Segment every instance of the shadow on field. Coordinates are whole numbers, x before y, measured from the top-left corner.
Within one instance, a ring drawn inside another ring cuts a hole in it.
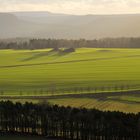
[[[36,53],[32,56],[28,58],[22,60],[22,62],[29,61],[40,58],[46,56],[52,56],[59,57],[64,56],[73,52],[68,52],[58,49],[59,50],[52,49],[52,50],[44,52],[38,53]]]
[[[6,99],[7,100],[21,99],[28,100],[28,99],[35,100],[45,101],[51,99],[63,99],[61,98],[66,99],[72,98],[79,99],[85,99],[83,98],[96,99],[98,101],[106,102],[107,101],[117,101],[125,103],[134,104],[139,104],[140,106],[140,102],[138,101],[132,101],[122,100],[116,97],[121,96],[119,97],[124,96],[129,96],[136,97],[140,98],[140,90],[135,90],[137,91],[126,91],[118,92],[114,92],[108,93],[110,92],[98,93],[92,93],[94,94],[90,93],[86,94],[87,93],[81,94],[73,94],[57,95],[41,96],[19,96],[21,95],[17,96],[0,96],[0,100]],[[112,98],[109,98],[110,97]]]
[[[52,51],[49,51],[45,52],[37,53],[30,57],[22,60],[22,62],[29,61],[35,59],[41,58],[41,57],[53,55]]]
[[[131,58],[140,57],[140,55],[130,55],[128,56],[117,57],[113,57],[97,58],[88,59],[74,60],[63,61],[51,62],[44,62],[40,63],[26,64],[9,65],[6,65],[0,66],[0,68],[8,68],[23,67],[28,67],[35,66],[46,65],[61,64],[75,63],[79,62],[83,62],[98,61],[110,60],[114,59],[127,58]],[[46,52],[45,54],[43,53],[36,55],[30,58],[24,60],[24,61],[28,61],[34,59],[44,56],[48,55]],[[53,54],[53,55],[58,57],[59,56],[63,56],[67,54],[70,54],[68,53],[63,53],[63,55],[58,53],[57,54]]]

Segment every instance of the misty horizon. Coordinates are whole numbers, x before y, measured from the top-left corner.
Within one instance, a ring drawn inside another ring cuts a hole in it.
[[[120,16],[123,15],[121,16],[126,15],[140,15],[140,11],[139,13],[128,13],[130,12],[126,13],[120,13],[108,14],[110,13],[106,14],[91,14],[93,13],[89,14],[73,14],[64,13],[62,12],[63,13],[59,12],[43,11],[14,11],[4,12],[0,11],[0,13],[8,13],[6,14],[11,13],[11,14],[14,13],[41,13],[46,14],[44,13],[48,14],[46,13],[51,14],[59,14],[66,15],[81,16],[91,16],[89,15],[96,16],[117,16],[118,15]]]
[[[59,13],[77,15],[86,15],[90,14],[95,15],[102,15],[123,14],[135,14],[140,13],[140,1],[138,0],[96,0],[76,0],[78,1],[72,0],[39,0],[41,1],[33,0],[23,0],[25,1],[17,0],[0,0],[1,5],[0,6],[0,12],[9,12],[30,11],[49,11],[53,13]]]

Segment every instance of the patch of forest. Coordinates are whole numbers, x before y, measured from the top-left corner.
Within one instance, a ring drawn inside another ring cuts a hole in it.
[[[103,112],[98,110],[92,109],[78,108],[66,107],[55,105],[50,105],[46,103],[39,104],[35,104],[26,102],[25,104],[17,103],[13,103],[9,101],[6,102],[2,101],[0,103],[0,133],[10,133],[14,134],[15,133],[22,134],[39,135],[53,138],[57,138],[83,140],[113,140],[111,139],[118,140],[140,140],[140,113],[136,114],[129,113],[129,114],[118,112]]]
[[[29,50],[37,49],[54,48],[56,51],[59,48],[84,48],[82,47],[91,48],[140,48],[140,38],[105,38],[103,39],[88,40],[82,39],[76,40],[58,39],[32,39],[24,41],[20,41],[20,42],[11,40],[11,42],[3,40],[0,40],[0,49],[31,49]],[[72,49],[71,50],[72,52]]]

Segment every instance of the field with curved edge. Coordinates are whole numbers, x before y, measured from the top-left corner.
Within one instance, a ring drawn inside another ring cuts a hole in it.
[[[140,107],[139,92],[137,97],[129,95],[121,97],[116,96],[111,97],[113,93],[121,91],[140,91],[140,49],[107,49],[103,48],[101,49],[83,48],[79,48],[81,49],[76,49],[76,51],[72,53],[63,53],[59,51],[52,51],[51,49],[33,50],[0,50],[0,96],[42,96],[76,94],[83,94],[83,95],[88,93],[92,94],[97,93],[111,93],[111,95],[107,97],[114,102],[120,100],[118,106],[123,106],[122,103],[131,103],[129,102],[137,103],[136,106]],[[55,100],[55,102],[63,105],[63,98],[61,99]],[[86,104],[86,100],[90,104],[86,98],[82,101],[79,101]],[[66,99],[67,105],[69,105],[68,101]],[[93,104],[96,104],[96,101],[93,101]],[[54,99],[50,101],[54,103]],[[73,103],[77,103],[78,104],[78,100]],[[105,102],[103,106],[107,106]],[[109,102],[110,106],[113,103]],[[79,106],[83,106],[85,105],[77,105]]]

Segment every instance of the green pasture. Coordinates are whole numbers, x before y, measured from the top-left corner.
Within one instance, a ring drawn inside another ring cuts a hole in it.
[[[108,97],[110,99],[114,99],[122,101],[135,102],[140,103],[140,94],[139,96],[135,96],[131,95],[133,96],[127,95],[129,96],[123,95],[122,96]]]
[[[82,98],[84,99],[78,98],[63,98],[59,99],[53,99],[49,100],[50,103],[55,104],[66,106],[68,106],[84,108],[92,109],[93,108],[104,111],[117,111],[129,113],[131,112],[132,113],[136,113],[140,112],[140,101],[138,104],[138,102],[136,103],[134,99],[132,102],[132,100],[128,102],[127,101],[128,100],[125,100],[126,102],[125,102],[121,100],[100,100],[88,98]]]
[[[0,50],[0,95],[45,95],[55,94],[88,93],[104,92],[106,91],[111,92],[125,90],[140,90],[140,49],[99,49],[81,48],[76,50],[76,52],[70,53],[64,53],[51,51],[51,49],[37,50]]]
[[[84,98],[76,98],[72,96],[68,98],[60,97],[62,98],[52,98],[44,100],[36,99],[23,99],[21,98],[13,100],[15,102],[19,101],[22,102],[30,101],[34,103],[49,102],[53,104],[57,104],[67,106],[79,107],[94,108],[102,110],[116,110],[128,112],[135,112],[135,113],[140,111],[140,94],[134,95],[111,96],[117,91],[127,91],[140,90],[140,49],[103,49],[81,48],[76,50],[76,52],[70,53],[64,53],[57,51],[52,51],[51,49],[33,50],[0,50],[0,96],[15,96],[20,95],[20,97],[25,96],[46,96],[50,95],[53,96],[57,95],[76,94],[83,94]],[[91,93],[99,93],[101,92],[105,92],[109,93],[106,98],[102,100],[99,98],[89,98],[84,94]]]

